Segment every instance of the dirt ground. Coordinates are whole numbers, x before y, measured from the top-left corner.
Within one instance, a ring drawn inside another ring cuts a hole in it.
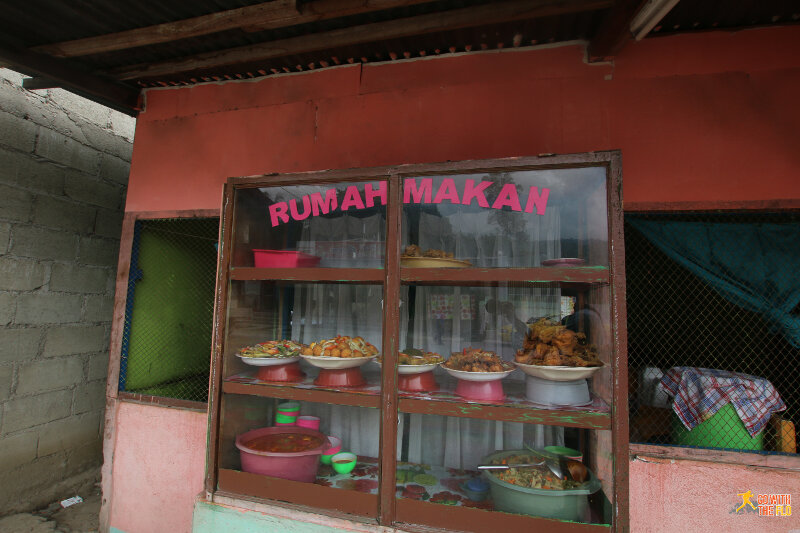
[[[93,533],[98,531],[99,523],[99,514],[101,503],[101,492],[99,482],[82,487],[77,493],[84,501],[66,508],[61,507],[60,501],[53,502],[47,508],[28,513],[20,513],[0,518],[0,532],[5,533]]]

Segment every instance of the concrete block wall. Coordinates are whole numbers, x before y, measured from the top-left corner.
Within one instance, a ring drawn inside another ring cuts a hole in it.
[[[120,236],[135,120],[61,90],[28,92],[21,88],[21,75],[0,68],[0,514],[34,509],[70,495],[102,461],[102,434],[109,338]]]

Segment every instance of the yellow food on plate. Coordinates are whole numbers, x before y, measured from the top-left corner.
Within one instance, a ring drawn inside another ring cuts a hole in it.
[[[301,351],[301,355],[310,356],[317,356],[341,358],[347,358],[370,357],[378,354],[378,349],[373,345],[366,341],[362,337],[338,336],[333,339],[326,339],[311,343]]]

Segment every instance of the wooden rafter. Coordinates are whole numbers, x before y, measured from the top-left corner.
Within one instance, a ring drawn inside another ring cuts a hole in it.
[[[604,18],[597,32],[591,40],[588,47],[588,57],[590,62],[603,61],[615,56],[632,37],[630,26],[633,19],[647,0],[619,0]]]
[[[605,9],[612,5],[612,0],[506,0],[506,1],[358,26],[317,33],[291,38],[196,55],[175,60],[129,66],[110,72],[119,79],[126,80],[154,78],[199,71],[232,65],[252,63],[282,57],[384,40],[441,32],[463,28],[577,12]]]
[[[275,0],[268,2],[214,13],[182,20],[103,35],[34,47],[34,51],[58,57],[76,57],[174,41],[236,29],[248,31],[260,31],[352,15],[424,3],[432,0],[321,0],[298,4],[297,0]]]
[[[58,60],[46,55],[4,45],[0,45],[0,60],[23,73],[44,78],[53,82],[50,86],[59,86],[65,89],[130,115],[135,115],[138,110],[138,102],[139,90],[94,75],[85,71],[82,67],[67,60]]]

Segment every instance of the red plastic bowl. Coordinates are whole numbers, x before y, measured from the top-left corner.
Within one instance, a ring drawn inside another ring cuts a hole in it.
[[[253,249],[255,267],[260,268],[281,268],[304,267],[316,267],[322,258],[295,251],[277,250]]]
[[[320,373],[313,383],[318,386],[329,387],[357,387],[365,385],[366,381],[361,372],[361,367],[354,367],[343,369],[320,369]]]
[[[270,476],[290,480],[310,483],[315,481],[319,464],[319,456],[331,446],[326,435],[318,431],[295,426],[282,426],[255,429],[237,436],[235,443],[240,452],[242,470],[246,472]],[[305,434],[319,437],[323,439],[323,444],[313,449],[300,452],[282,453],[268,452],[253,450],[244,446],[243,442],[268,434]]]

